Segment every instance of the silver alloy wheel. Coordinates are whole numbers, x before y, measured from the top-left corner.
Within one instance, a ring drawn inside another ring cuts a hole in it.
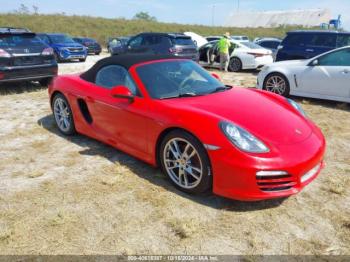
[[[241,68],[241,63],[239,59],[238,58],[234,58],[231,60],[231,64],[230,67],[232,71],[236,72],[240,70]]]
[[[192,144],[188,141],[182,138],[173,138],[167,142],[164,148],[163,155],[163,159],[165,168],[168,174],[172,181],[182,188],[187,189],[191,189],[196,187],[201,181],[203,173],[203,167],[201,159],[199,154]]]
[[[276,75],[272,75],[274,76],[269,77],[266,82],[266,90],[277,94],[282,95],[285,93],[286,87],[286,82],[284,78],[280,76]]]
[[[70,130],[71,126],[71,117],[69,108],[66,101],[60,97],[59,97],[55,99],[54,104],[54,114],[56,122],[58,126],[63,132],[67,132]]]

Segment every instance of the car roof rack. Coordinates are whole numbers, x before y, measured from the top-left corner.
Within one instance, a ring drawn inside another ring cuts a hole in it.
[[[11,33],[31,33],[31,31],[29,29],[25,28],[8,27],[0,27],[0,33],[8,33],[6,34]]]

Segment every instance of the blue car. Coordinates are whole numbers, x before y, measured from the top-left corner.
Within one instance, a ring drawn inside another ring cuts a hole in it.
[[[287,35],[278,48],[277,56],[276,57],[276,61],[293,60],[308,59],[337,48],[350,45],[350,33],[346,32],[342,32],[325,30],[300,30],[296,31],[292,31],[287,33]]]
[[[85,61],[88,54],[88,49],[84,46],[76,42],[68,36],[64,34],[56,34],[42,33],[36,35],[44,42],[54,49],[55,57],[58,63],[59,62],[77,60],[81,62]]]

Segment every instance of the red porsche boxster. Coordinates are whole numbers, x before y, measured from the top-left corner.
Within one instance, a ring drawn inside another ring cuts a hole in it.
[[[49,88],[50,100],[55,120],[60,131],[67,136],[77,132],[101,141],[155,166],[160,166],[176,187],[188,193],[199,193],[210,190],[219,195],[240,200],[258,200],[284,197],[297,193],[317,176],[324,165],[325,139],[319,128],[307,117],[300,106],[292,100],[264,91],[226,86],[193,61],[164,56],[135,54],[111,57],[101,60],[85,73],[78,75],[65,75],[55,78]]]

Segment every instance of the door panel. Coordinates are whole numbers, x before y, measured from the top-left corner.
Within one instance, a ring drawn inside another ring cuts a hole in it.
[[[303,71],[300,76],[300,86],[299,90],[302,92],[331,96],[344,97],[350,97],[350,67],[332,66],[310,66]]]
[[[303,88],[307,91],[311,93],[317,93],[323,95],[350,98],[350,87],[349,83],[350,77],[350,48],[344,48],[321,56],[314,60],[315,66],[310,66],[306,69],[301,77]]]
[[[120,148],[130,152],[131,151],[147,153],[148,149],[147,141],[148,139],[147,122],[150,120],[143,114],[148,109],[143,98],[135,97],[134,102],[130,103],[127,99],[117,99],[110,96],[109,89],[104,94],[102,93],[95,98],[93,102],[87,102],[92,116],[94,120],[93,124],[94,128],[105,141],[114,144]]]

